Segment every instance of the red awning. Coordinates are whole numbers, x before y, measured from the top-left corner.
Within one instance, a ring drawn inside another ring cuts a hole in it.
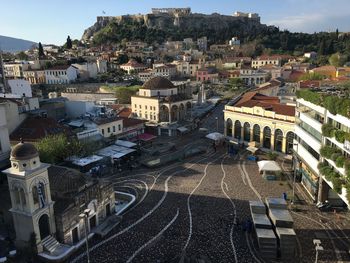
[[[145,141],[149,141],[154,139],[158,136],[151,135],[153,134],[144,133],[137,136],[138,139],[147,142]]]

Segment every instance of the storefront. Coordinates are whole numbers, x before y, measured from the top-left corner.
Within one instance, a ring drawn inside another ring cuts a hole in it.
[[[301,184],[302,184],[313,199],[315,198],[316,194],[318,191],[318,177],[308,168],[306,164],[302,163],[300,168],[299,168],[298,172],[301,173]]]

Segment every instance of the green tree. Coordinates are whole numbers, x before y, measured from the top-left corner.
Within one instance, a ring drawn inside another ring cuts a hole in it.
[[[39,42],[38,47],[38,51],[39,59],[44,58],[42,57],[46,57],[45,56],[42,44],[40,43],[42,42]]]
[[[320,43],[318,51],[318,55],[324,55],[325,53],[325,44],[326,46],[325,41],[323,38]]]
[[[118,54],[117,60],[117,64],[119,65],[127,63],[129,61],[129,57],[125,54],[120,54],[119,56]]]
[[[66,44],[66,48],[69,49],[73,48],[72,47],[72,41],[69,35],[67,38]]]
[[[74,155],[81,156],[84,150],[83,146],[77,139],[73,139],[69,140],[67,136],[63,134],[55,135],[48,136],[42,139],[38,142],[36,144],[40,157],[41,161],[49,163],[57,163],[62,161],[68,157]]]
[[[16,56],[16,58],[18,58],[20,60],[28,60],[28,55],[24,52],[23,51],[19,52]]]
[[[339,67],[340,65],[339,66],[340,62],[340,54],[338,53],[334,53],[336,54],[332,54],[329,58],[329,63],[333,66]]]
[[[118,99],[119,103],[124,104],[130,104],[131,102],[131,96],[135,95],[137,91],[136,89],[133,89],[129,87],[119,87],[115,92],[116,96]]]

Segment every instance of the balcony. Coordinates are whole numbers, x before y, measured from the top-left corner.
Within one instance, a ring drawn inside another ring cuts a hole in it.
[[[301,138],[316,151],[319,153],[319,151],[321,147],[321,142],[320,142],[317,140],[310,134],[302,128],[297,125],[295,125],[295,134]]]
[[[322,133],[322,126],[323,122],[314,118],[316,117],[312,115],[305,112],[300,112],[300,117],[299,117],[301,121],[305,122],[311,126],[319,132]]]

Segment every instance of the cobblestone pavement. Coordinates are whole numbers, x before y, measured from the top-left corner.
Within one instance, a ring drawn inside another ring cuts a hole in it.
[[[117,190],[126,191],[137,195],[137,203],[124,214],[122,222],[107,236],[103,239],[94,238],[90,242],[91,254],[91,262],[178,262],[182,256],[206,259],[210,262],[267,262],[260,258],[256,242],[253,236],[242,231],[239,223],[250,217],[248,201],[263,199],[268,196],[281,197],[283,192],[291,191],[290,185],[284,181],[265,181],[258,174],[258,169],[255,162],[246,161],[243,155],[234,157],[230,157],[225,154],[224,149],[220,149],[215,153],[211,152],[152,172],[136,174],[124,177],[111,179]],[[292,215],[295,221],[295,229],[298,236],[298,250],[296,256],[289,262],[311,262],[314,258],[314,247],[311,239],[320,238],[325,251],[320,253],[320,262],[333,262],[350,260],[347,251],[349,244],[349,223],[342,214],[320,213],[311,204],[298,205],[296,212],[292,210]],[[75,262],[85,262],[84,246],[70,259]]]
[[[201,258],[209,262],[272,262],[262,259],[259,255],[255,237],[241,230],[241,222],[249,218],[249,200],[263,200],[267,197],[282,197],[282,193],[291,193],[291,185],[286,181],[266,181],[259,175],[256,163],[246,160],[244,152],[234,157],[227,156],[224,148],[219,148],[215,153],[211,150],[205,154],[187,159],[183,162],[172,164],[156,170],[139,170],[125,176],[112,176],[105,179],[113,183],[116,190],[129,192],[136,195],[137,203],[123,214],[122,222],[110,233],[102,239],[94,238],[90,240],[90,262],[179,262],[183,258]],[[314,262],[315,253],[312,241],[315,238],[321,239],[324,250],[319,255],[319,262],[350,262],[348,251],[350,243],[350,224],[345,214],[321,213],[311,204],[304,202],[291,211],[298,239],[298,248],[294,258],[278,262]],[[81,247],[69,260],[73,262],[86,262],[85,247]],[[297,191],[298,199],[308,199],[305,193]]]

